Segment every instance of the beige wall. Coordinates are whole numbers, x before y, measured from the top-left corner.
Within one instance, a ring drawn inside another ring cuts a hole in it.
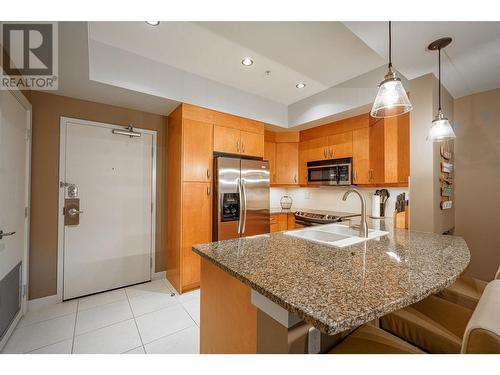
[[[165,155],[167,118],[163,116],[107,105],[39,92],[31,92],[31,99],[33,110],[31,204],[29,294],[30,300],[56,294],[57,290],[57,261],[58,227],[57,221],[59,182],[59,147],[60,117],[62,116],[121,125],[128,125],[157,131],[157,194],[156,249],[155,259],[156,271],[164,270],[163,248],[165,228]]]
[[[438,94],[439,82],[433,74],[428,74],[410,81],[410,99],[414,108],[410,113],[410,229],[437,233],[441,233],[453,229],[455,224],[454,208],[447,210],[440,210],[441,193],[440,172],[440,144],[427,141],[428,132],[432,122],[438,110]],[[453,121],[453,98],[442,86],[442,107],[443,111],[450,121]]]
[[[456,198],[456,234],[462,236],[466,241],[471,252],[471,262],[467,271],[470,275],[485,280],[491,280],[500,263],[500,226],[499,222],[500,202],[500,89],[484,92],[457,99],[454,104],[454,112],[456,139],[456,186],[455,190]]]

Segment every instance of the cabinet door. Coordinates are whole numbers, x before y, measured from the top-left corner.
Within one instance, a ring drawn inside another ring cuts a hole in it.
[[[299,184],[303,185],[307,185],[307,167],[308,155],[307,142],[304,141],[299,143]]]
[[[274,142],[267,142],[267,140],[264,144],[264,160],[268,160],[269,161],[270,183],[273,184],[276,182],[276,143]]]
[[[192,245],[197,244],[211,242],[211,183],[189,182],[184,182],[183,187],[182,210],[182,256],[181,271],[182,275],[181,282],[181,287],[182,291],[194,288],[199,285],[200,277],[200,257],[192,251]]]
[[[291,143],[276,143],[276,184],[298,184],[298,162],[299,158],[298,151],[298,143],[295,142]]]
[[[241,146],[240,153],[243,155],[260,157],[264,157],[264,135],[245,131],[241,131],[240,135],[241,139]]]
[[[270,216],[270,233],[278,232],[280,230],[279,227],[279,219],[278,221],[279,214],[273,214],[271,215]]]
[[[307,154],[307,161],[314,161],[327,159],[329,158],[328,151],[328,146],[327,141],[329,140],[325,137],[314,139],[304,142]]]
[[[328,137],[328,146],[330,150],[329,158],[339,158],[352,157],[352,131],[349,132],[332,135]]]
[[[211,124],[187,119],[183,119],[183,181],[195,181],[202,182],[211,181],[212,170],[213,125]]]
[[[214,125],[214,135],[213,150],[215,151],[236,154],[240,154],[240,130],[232,128]]]
[[[353,157],[353,183],[358,184],[370,184],[369,178],[370,172],[369,173],[370,165],[370,152],[369,131],[369,127],[364,128],[353,131],[352,151]]]
[[[379,121],[370,126],[369,129],[370,148],[369,151],[370,159],[369,182],[371,184],[381,184],[385,182],[385,152],[384,121],[380,119]]]

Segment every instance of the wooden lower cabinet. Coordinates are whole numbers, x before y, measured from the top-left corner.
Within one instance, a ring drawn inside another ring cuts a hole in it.
[[[183,291],[199,287],[200,277],[200,257],[192,251],[192,245],[211,242],[211,183],[187,182],[183,182],[183,189],[182,220],[182,256],[181,279],[181,287]]]
[[[275,214],[270,214],[270,232],[272,233],[277,232],[294,229],[304,227],[301,225],[295,223],[295,217],[293,213],[279,213]]]
[[[200,354],[255,354],[257,350],[257,309],[251,302],[251,289],[235,278],[205,259],[201,259],[200,308]]]

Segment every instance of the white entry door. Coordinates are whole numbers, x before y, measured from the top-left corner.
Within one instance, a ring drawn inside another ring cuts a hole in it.
[[[61,162],[61,203],[67,209],[61,220],[64,228],[63,239],[64,256],[63,269],[63,299],[68,299],[151,280],[152,266],[154,212],[153,208],[155,171],[155,132],[138,130],[142,136],[133,138],[123,135],[113,134],[112,129],[124,129],[116,126],[63,118],[61,122],[61,155],[65,158]],[[64,219],[76,219],[78,223],[68,225],[64,223]],[[80,207],[69,206],[68,202],[74,204],[76,199]],[[74,208],[71,216],[68,207]]]
[[[25,310],[25,298],[22,292],[22,285],[26,285],[27,279],[28,206],[29,198],[29,135],[31,106],[20,92],[13,92],[1,90],[0,95],[0,284],[0,351],[15,325]]]

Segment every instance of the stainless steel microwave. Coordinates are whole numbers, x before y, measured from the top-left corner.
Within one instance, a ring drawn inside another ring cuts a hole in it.
[[[352,158],[343,158],[341,159],[333,159],[307,162],[307,176],[308,184],[313,185],[323,185],[327,186],[344,185],[352,185]]]

